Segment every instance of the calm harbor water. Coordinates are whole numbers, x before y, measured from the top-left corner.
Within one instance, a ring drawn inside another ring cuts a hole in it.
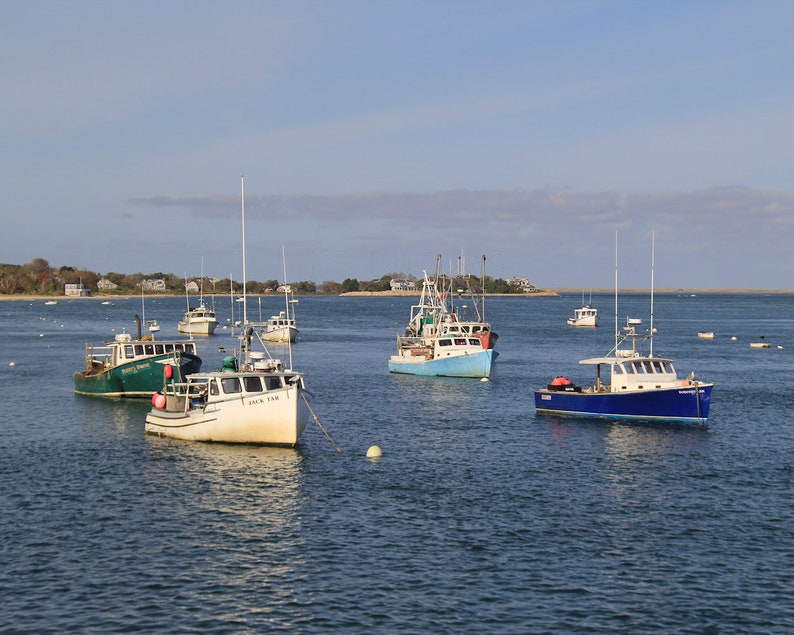
[[[73,395],[72,373],[82,367],[85,342],[109,339],[123,327],[132,332],[140,300],[80,300],[0,302],[0,378],[4,408],[0,482],[0,550],[0,632],[507,633],[794,633],[794,424],[792,420],[793,297],[789,295],[659,295],[655,298],[656,354],[675,358],[678,371],[715,381],[709,426],[622,423],[541,416],[534,412],[532,390],[561,373],[582,384],[592,379],[577,360],[606,353],[614,342],[614,298],[594,296],[603,323],[598,329],[573,329],[564,323],[582,298],[492,298],[486,315],[500,335],[498,360],[490,382],[389,376],[386,362],[407,319],[411,298],[302,298],[298,304],[299,340],[293,349],[294,367],[305,372],[315,413],[345,452],[338,453],[313,423],[295,450],[179,442],[143,435],[147,403],[97,400]],[[174,336],[184,299],[147,299],[146,315],[164,325],[159,338]],[[199,344],[205,368],[216,367],[234,340],[221,330]],[[647,296],[621,297],[620,316],[649,318]],[[366,459],[366,449],[375,443],[384,450],[381,460]],[[230,316],[228,298],[216,305],[222,323]],[[266,317],[282,307],[276,298],[266,299]],[[703,330],[715,331],[714,341],[696,337]],[[275,346],[270,350],[286,361],[289,351]],[[762,336],[770,349],[750,348]]]

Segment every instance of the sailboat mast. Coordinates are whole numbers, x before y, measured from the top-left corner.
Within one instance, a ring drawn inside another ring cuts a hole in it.
[[[618,326],[618,233],[616,230],[615,235],[615,304],[615,353],[617,353],[619,333]]]
[[[482,321],[485,322],[485,253],[482,256],[482,267],[480,273],[480,285],[482,288],[482,300],[481,298],[482,306]]]
[[[654,305],[654,281],[655,247],[655,230],[652,233],[652,246],[651,269],[650,307],[650,331],[649,356],[653,358],[653,333]]]
[[[245,215],[244,192],[244,175],[241,175],[241,199],[242,221],[242,249],[243,297],[243,328],[245,329],[247,325],[247,312],[246,289],[246,282],[247,278],[246,273],[246,259],[245,236]]]
[[[290,315],[289,299],[290,291],[288,291],[288,287],[286,267],[285,247],[282,243],[282,257],[283,267],[284,285],[285,307],[287,322],[287,339],[289,358],[289,368],[293,369],[292,348],[292,339],[290,330],[291,328],[291,320],[293,316]]]

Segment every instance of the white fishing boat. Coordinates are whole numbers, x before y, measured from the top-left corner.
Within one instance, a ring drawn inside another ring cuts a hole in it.
[[[306,396],[303,375],[291,369],[284,369],[280,360],[270,357],[263,341],[259,338],[263,352],[252,351],[251,346],[255,331],[249,324],[240,337],[240,346],[234,355],[225,357],[220,371],[191,374],[184,382],[170,381],[162,391],[152,397],[153,406],[146,418],[145,431],[149,434],[184,440],[236,443],[251,443],[292,447],[297,443],[312,413]],[[245,297],[245,227],[244,184],[241,180],[242,199],[243,253],[243,297]],[[246,303],[243,303],[243,323],[247,324]]]
[[[45,301],[44,305],[53,306],[58,304],[58,301],[54,300],[48,300],[50,301]]]
[[[193,373],[183,382],[172,381],[166,385],[163,391],[154,395],[151,410],[145,419],[145,433],[180,440],[262,444],[293,447],[297,443],[309,420],[310,409],[306,400],[303,375],[290,369],[285,370],[279,360],[265,357],[265,353],[250,352],[253,330],[249,328],[241,339],[239,355],[226,357],[221,371]]]
[[[698,337],[702,339],[714,339],[715,335],[713,331],[700,331],[702,332],[698,332]]]
[[[597,309],[589,302],[585,304],[584,301],[584,293],[582,298],[583,306],[574,310],[574,315],[566,320],[569,326],[580,327],[597,327],[599,323],[599,318]]]
[[[218,324],[214,309],[205,306],[203,302],[197,307],[188,307],[184,314],[183,319],[178,322],[178,332],[193,335],[213,335]]]
[[[284,342],[295,343],[298,332],[294,306],[297,302],[293,297],[292,287],[286,282],[286,263],[284,266],[284,276],[285,282],[278,288],[284,293],[285,309],[277,314],[272,316],[265,321],[261,321],[261,297],[260,300],[260,321],[250,323],[258,332],[259,336],[266,342]],[[282,245],[282,256],[285,263],[284,249]]]
[[[204,304],[203,289],[203,258],[202,260],[201,275],[199,289],[199,305],[196,307],[191,307],[188,289],[187,276],[185,286],[187,309],[184,314],[183,319],[178,322],[178,332],[193,335],[213,335],[218,325],[218,321],[215,313],[214,306],[208,307]]]

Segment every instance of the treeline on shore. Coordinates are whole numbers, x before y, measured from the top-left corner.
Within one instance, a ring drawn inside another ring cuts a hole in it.
[[[94,294],[123,295],[140,294],[143,281],[162,280],[165,286],[158,291],[146,290],[146,294],[184,294],[187,282],[183,277],[161,272],[125,274],[110,272],[104,274],[68,266],[52,267],[44,258],[36,258],[25,265],[0,264],[0,295],[64,295],[65,285],[81,283]],[[292,293],[299,295],[315,294],[330,295],[357,292],[376,292],[391,291],[391,280],[416,280],[415,276],[402,273],[390,273],[373,280],[360,281],[355,278],[347,278],[341,282],[333,281],[324,281],[319,285],[312,281],[289,282]],[[242,291],[242,282],[211,277],[187,278],[203,288],[205,294],[227,294]],[[489,294],[523,294],[522,289],[502,279],[484,276],[485,292]],[[255,295],[275,292],[281,283],[276,280],[247,280],[246,291]],[[482,284],[477,276],[466,275],[467,283],[478,293]],[[100,279],[117,286],[107,289],[99,288]],[[421,288],[421,280],[416,285]]]

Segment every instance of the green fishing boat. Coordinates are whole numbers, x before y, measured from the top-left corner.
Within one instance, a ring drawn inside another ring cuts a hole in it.
[[[197,353],[195,340],[155,340],[153,334],[141,337],[140,318],[135,315],[138,327],[137,340],[129,333],[118,333],[113,340],[99,347],[87,342],[85,351],[86,369],[74,373],[74,389],[77,394],[102,397],[129,398],[149,398],[164,386],[165,380],[172,378],[182,383],[188,375],[200,371],[201,360]]]

